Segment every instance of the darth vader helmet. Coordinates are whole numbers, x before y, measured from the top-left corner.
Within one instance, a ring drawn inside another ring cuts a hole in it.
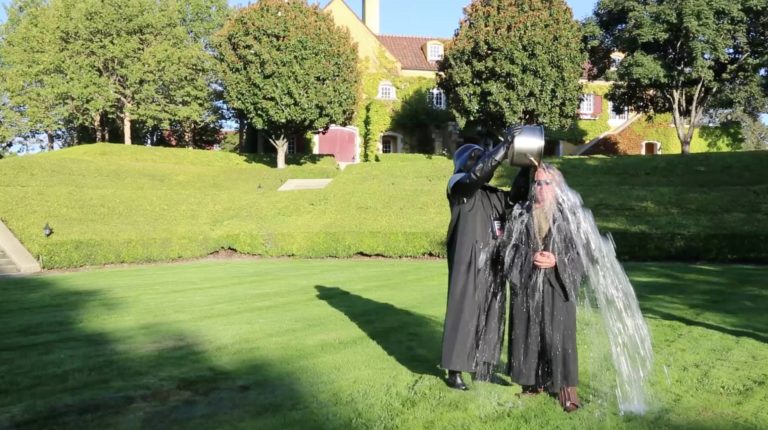
[[[468,172],[475,166],[477,162],[483,155],[485,151],[481,146],[474,144],[465,144],[458,148],[453,157],[454,165],[454,174]]]

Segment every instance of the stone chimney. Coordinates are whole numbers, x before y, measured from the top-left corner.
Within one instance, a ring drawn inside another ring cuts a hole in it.
[[[363,0],[363,21],[366,26],[375,34],[379,34],[380,28],[380,0]]]

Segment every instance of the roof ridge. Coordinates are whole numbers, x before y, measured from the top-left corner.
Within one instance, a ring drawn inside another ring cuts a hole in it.
[[[379,33],[381,34],[376,34],[377,37],[381,36],[386,37],[390,37],[411,38],[427,39],[434,40],[451,40],[451,38],[438,37],[430,36],[406,35],[384,34]]]

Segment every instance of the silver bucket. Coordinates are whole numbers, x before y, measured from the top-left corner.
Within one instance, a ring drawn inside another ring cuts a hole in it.
[[[527,125],[522,127],[521,132],[515,137],[512,147],[509,152],[509,160],[512,165],[521,166],[538,166],[542,161],[545,141],[544,136],[544,130],[543,126],[537,125]]]

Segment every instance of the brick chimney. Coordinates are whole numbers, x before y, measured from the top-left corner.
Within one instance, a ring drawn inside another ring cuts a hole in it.
[[[375,34],[379,34],[380,28],[380,0],[363,0],[363,21],[366,26]]]

